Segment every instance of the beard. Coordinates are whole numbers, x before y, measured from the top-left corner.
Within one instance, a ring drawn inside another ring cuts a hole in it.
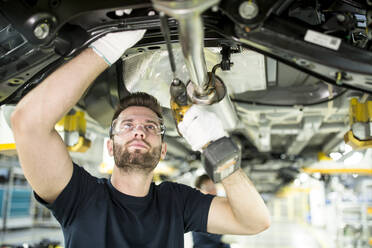
[[[122,146],[116,145],[114,141],[114,145],[113,143],[114,160],[117,167],[121,170],[125,172],[139,172],[144,174],[148,174],[154,170],[160,160],[161,152],[161,145],[155,147],[151,147],[146,141],[142,141],[151,148],[143,154],[140,149],[136,149],[132,152],[129,152],[125,146],[133,141],[133,139]],[[121,148],[124,147],[124,149]]]

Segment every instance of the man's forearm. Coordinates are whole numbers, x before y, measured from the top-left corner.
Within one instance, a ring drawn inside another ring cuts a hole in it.
[[[59,119],[76,104],[85,91],[98,75],[104,71],[108,66],[101,57],[100,57],[90,48],[88,48],[79,55],[48,76],[42,83],[24,97],[17,106],[16,112],[20,112],[22,116],[22,122],[27,125],[31,125],[34,127],[51,130]]]
[[[245,173],[240,169],[235,172],[223,180],[222,183],[225,189],[227,197],[233,213],[237,221],[249,229],[255,232],[260,232],[268,228],[270,224],[270,217],[269,212],[263,200],[255,188],[253,184],[249,179]]]

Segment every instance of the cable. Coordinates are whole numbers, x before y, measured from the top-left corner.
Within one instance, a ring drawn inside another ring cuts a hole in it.
[[[235,99],[231,98],[231,101],[238,103],[250,104],[252,105],[267,106],[286,107],[307,106],[311,106],[318,105],[333,101],[338,98],[342,96],[348,90],[345,90],[338,94],[332,98],[317,102],[308,104],[275,104],[263,103],[252,101],[248,101],[239,99]]]
[[[173,78],[176,79],[176,68],[174,56],[171,44],[170,33],[168,25],[168,17],[162,12],[160,12],[160,21],[161,25],[160,25],[162,32],[163,32],[166,45],[168,52],[171,69],[173,74]]]

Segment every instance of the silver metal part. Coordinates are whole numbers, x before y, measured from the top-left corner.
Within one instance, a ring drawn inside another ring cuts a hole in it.
[[[205,94],[205,89],[208,82],[208,77],[205,59],[203,51],[203,41],[204,35],[202,22],[200,16],[192,16],[191,18],[179,19],[180,27],[180,39],[183,43],[182,49],[190,75],[191,81],[195,83],[195,91],[200,95]]]
[[[212,89],[206,94],[199,96],[197,92],[196,91],[195,85],[190,81],[187,86],[187,91],[188,95],[193,103],[204,105],[210,105],[210,104],[218,102],[223,99],[226,94],[226,88],[221,79],[215,75],[212,80],[213,80],[214,88]],[[212,77],[212,75],[210,72],[210,77]]]
[[[357,122],[353,124],[351,128],[354,136],[359,140],[370,140],[372,137],[372,124],[371,122],[365,123]]]
[[[208,77],[205,59],[203,51],[204,35],[202,19],[200,14],[207,9],[217,4],[220,0],[192,1],[186,1],[174,2],[153,0],[154,8],[167,14],[168,15],[173,17],[178,20],[179,24],[180,40],[185,61],[190,75],[190,79],[194,84],[194,89],[198,96],[202,96],[207,94],[206,90],[208,81]]]
[[[227,131],[232,131],[238,126],[239,120],[233,104],[227,94],[226,93],[226,97],[225,97],[220,101],[210,106],[214,113],[215,112],[222,122],[224,127]]]
[[[267,84],[271,86],[275,86],[277,82],[277,76],[278,64],[277,60],[268,57],[266,58],[267,68]]]
[[[287,154],[292,155],[298,155],[308,143],[314,135],[316,133],[317,133],[321,125],[322,121],[323,120],[319,117],[307,117],[303,119],[303,124],[301,132],[298,134],[292,143],[289,147],[287,151]]]
[[[79,133],[78,131],[66,132],[68,131],[63,131],[59,133],[67,146],[73,146],[77,144],[79,139]]]
[[[239,7],[239,13],[242,18],[250,20],[254,18],[258,15],[259,11],[259,9],[257,5],[254,1],[244,1],[246,2],[242,2]]]
[[[187,87],[188,96],[194,103],[206,105],[214,104],[218,104],[219,107],[214,110],[216,114],[223,117],[223,120],[229,119],[224,122],[224,128],[230,130],[234,129],[237,125],[238,120],[236,112],[226,92],[226,88],[220,78],[216,79],[215,86],[215,90],[211,91],[208,84],[210,79],[207,68],[204,52],[204,33],[202,19],[200,14],[209,8],[218,4],[219,0],[199,0],[194,1],[190,0],[175,2],[153,0],[154,8],[171,16],[178,20],[179,24],[180,40],[185,63],[189,73],[191,83]]]
[[[35,27],[34,32],[35,37],[41,40],[46,38],[49,34],[50,30],[49,24],[45,23],[41,23],[39,24]]]
[[[159,45],[159,50],[146,50],[138,53],[136,48],[128,49],[127,52],[128,56],[124,58],[125,62],[124,71],[124,80],[126,87],[130,92],[139,91],[147,92],[155,96],[160,102],[162,106],[169,108],[170,97],[169,92],[170,83],[173,81],[173,75],[170,70],[169,65],[169,60],[166,45]],[[230,71],[217,70],[216,74],[223,82],[226,87],[229,96],[249,91],[265,90],[267,85],[266,80],[266,75],[265,60],[264,56],[255,52],[243,49],[241,53],[232,54],[231,60],[234,64]],[[185,62],[180,44],[172,44],[175,62],[177,66],[177,78],[186,83],[190,80],[188,69]],[[221,62],[220,48],[216,47],[203,48],[208,71],[212,70],[213,66]]]

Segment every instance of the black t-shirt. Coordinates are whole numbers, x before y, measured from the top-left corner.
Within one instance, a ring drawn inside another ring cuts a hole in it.
[[[200,232],[192,232],[193,240],[194,243],[193,248],[230,248],[230,245],[222,242],[221,240],[222,236],[222,235]]]
[[[213,196],[203,194],[199,191],[185,185],[169,182],[164,182],[159,185],[151,184],[148,195],[144,197],[136,197],[127,195],[120,192],[113,187],[109,180],[92,176],[82,168],[74,164],[73,174],[71,180],[52,205],[48,204],[35,194],[36,199],[50,209],[63,228],[66,248],[81,248],[85,247],[106,248],[148,247],[175,248],[184,247],[184,233],[190,231],[206,232],[209,208]]]

